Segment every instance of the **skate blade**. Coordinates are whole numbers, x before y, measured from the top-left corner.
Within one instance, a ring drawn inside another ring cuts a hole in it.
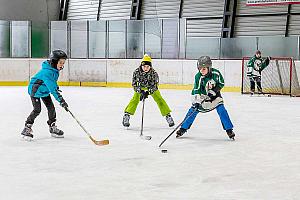
[[[175,122],[174,124],[169,124],[169,127],[171,127],[175,126]]]
[[[22,140],[30,142],[33,141],[33,138],[28,136],[23,136],[22,134],[21,139],[24,139]]]
[[[153,138],[151,136],[147,136],[141,135],[140,137],[143,139],[147,140],[151,140]]]
[[[61,135],[51,134],[51,137],[56,138],[64,138],[64,135]]]
[[[122,122],[123,127],[128,128],[130,127],[130,124],[123,124]]]

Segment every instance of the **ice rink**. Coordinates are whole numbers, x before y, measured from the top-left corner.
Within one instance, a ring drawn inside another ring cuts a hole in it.
[[[174,129],[168,127],[166,121],[161,115],[151,96],[145,102],[144,135],[152,135],[152,140],[148,141],[140,139],[141,113],[141,103],[135,115],[131,117],[131,127],[127,130],[121,126],[123,111],[133,94],[133,90],[128,88],[115,88],[61,87],[63,96],[74,114],[95,139],[110,139],[110,145],[100,147],[93,144],[73,118],[55,102],[57,114],[57,126],[65,132],[65,138],[61,139],[51,138],[48,129],[46,107],[42,105],[42,110],[33,127],[34,141],[30,142],[23,141],[20,136],[25,120],[33,108],[26,87],[0,87],[1,126],[0,143],[0,200],[7,200],[151,200],[300,200],[300,98],[291,98],[286,96],[252,97],[238,93],[223,93],[225,105],[233,122],[237,141],[230,141],[223,130],[216,111],[198,115],[193,126],[184,137],[175,140],[175,134],[163,145],[163,149],[167,149],[169,153],[162,153],[157,145]],[[161,90],[162,95],[173,111],[172,115],[177,125],[182,120],[190,106],[190,90]]]

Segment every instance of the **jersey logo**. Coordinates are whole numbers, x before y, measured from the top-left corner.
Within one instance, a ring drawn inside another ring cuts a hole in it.
[[[254,63],[254,68],[257,72],[258,70],[259,72],[260,68],[262,61],[258,59],[256,59]]]
[[[206,88],[205,86],[206,92],[209,92],[207,91],[212,89],[216,86],[216,82],[212,79],[210,80],[206,83]]]

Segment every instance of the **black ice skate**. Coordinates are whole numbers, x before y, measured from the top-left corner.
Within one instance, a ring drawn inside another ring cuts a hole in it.
[[[184,133],[186,133],[187,130],[183,128],[181,128],[175,133],[177,134],[176,137],[177,138],[181,137]]]
[[[55,126],[55,122],[54,122],[49,126],[49,130],[50,132],[52,137],[59,138],[64,138],[64,132],[62,130],[58,129],[56,125]]]
[[[232,129],[228,129],[230,130],[226,130],[226,132],[229,138],[233,140],[235,140],[234,136],[235,138],[235,134]]]
[[[129,121],[130,119],[130,115],[127,113],[125,113],[123,117],[123,122],[122,123],[124,127],[129,127],[130,125]]]
[[[31,128],[32,126],[32,124],[25,124],[25,126],[22,132],[21,133],[22,137],[26,140],[31,141],[33,139],[33,135],[32,132],[33,132]]]
[[[173,127],[175,124],[173,119],[169,113],[167,116],[166,114],[166,121],[168,122],[169,126],[169,127]]]

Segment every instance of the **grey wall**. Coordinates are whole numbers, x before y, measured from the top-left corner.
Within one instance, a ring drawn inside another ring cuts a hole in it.
[[[51,21],[58,20],[59,14],[59,0],[0,0],[0,20],[8,20],[37,21],[46,22]]]

